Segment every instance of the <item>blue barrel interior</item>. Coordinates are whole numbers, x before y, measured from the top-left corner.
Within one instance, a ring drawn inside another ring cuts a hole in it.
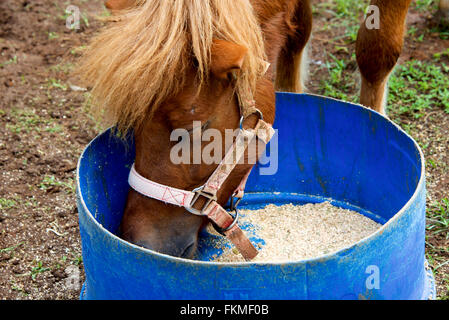
[[[384,225],[376,234],[344,250],[311,260],[282,263],[254,263],[224,264],[208,262],[210,256],[218,251],[201,241],[199,259],[205,261],[193,261],[171,257],[134,246],[115,236],[122,216],[128,190],[127,177],[134,158],[134,147],[132,137],[125,143],[108,131],[96,138],[86,149],[80,160],[78,170],[78,202],[86,279],[81,298],[86,299],[337,299],[426,299],[434,295],[432,275],[425,270],[425,179],[422,153],[416,143],[398,127],[377,113],[360,106],[314,95],[277,93],[276,125],[278,144],[269,146],[267,159],[277,152],[278,156],[277,172],[273,175],[259,175],[260,169],[268,165],[257,165],[248,182],[246,195],[240,206],[248,208],[262,207],[267,204],[304,203],[330,201],[335,205],[355,210]],[[367,286],[369,266],[375,266],[380,273],[379,289]],[[258,241],[257,235],[251,235],[253,240]],[[211,237],[206,232],[201,237]]]

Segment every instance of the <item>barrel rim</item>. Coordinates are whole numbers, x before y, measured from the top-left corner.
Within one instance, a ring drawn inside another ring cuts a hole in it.
[[[172,256],[142,247],[136,245],[122,239],[105,228],[102,224],[97,221],[88,208],[81,193],[81,189],[79,176],[81,163],[87,151],[95,142],[99,138],[111,130],[113,127],[108,128],[94,138],[84,149],[78,161],[76,174],[78,199],[82,206],[87,217],[92,221],[94,225],[109,237],[119,242],[126,247],[145,254],[150,255],[176,263],[181,263],[189,265],[211,267],[209,266],[232,267],[267,266],[282,266],[319,263],[330,260],[336,256],[344,255],[344,252],[351,251],[355,248],[364,245],[369,241],[378,238],[404,214],[418,198],[425,184],[425,157],[418,143],[406,132],[398,125],[382,114],[374,110],[368,108],[362,105],[316,94],[277,92],[279,94],[289,96],[301,95],[336,101],[355,108],[360,108],[365,111],[370,112],[382,118],[392,125],[409,139],[412,141],[420,156],[421,166],[421,175],[413,195],[408,201],[396,214],[374,233],[353,244],[336,251],[323,255],[309,259],[277,262],[276,261],[260,262],[256,261],[242,262],[222,262],[193,260]]]

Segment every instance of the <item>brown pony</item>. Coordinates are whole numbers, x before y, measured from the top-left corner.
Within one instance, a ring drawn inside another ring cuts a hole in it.
[[[275,111],[275,90],[302,92],[304,49],[310,37],[312,25],[312,11],[309,0],[110,0],[105,4],[113,11],[128,9],[120,12],[119,21],[103,31],[93,41],[86,53],[79,70],[90,87],[95,105],[99,106],[105,117],[124,131],[134,129],[136,145],[136,158],[135,167],[138,173],[148,179],[183,190],[192,190],[204,184],[217,165],[195,164],[174,165],[170,160],[170,151],[174,144],[170,139],[170,133],[176,128],[191,130],[193,121],[200,121],[204,128],[214,128],[224,133],[225,129],[238,129],[240,116],[238,92],[253,91],[257,107],[263,113],[265,121],[273,124]],[[121,235],[124,239],[139,245],[174,256],[191,257],[196,249],[198,233],[207,222],[205,218],[189,214],[185,209],[168,205],[130,190],[121,228]],[[363,80],[361,98],[362,103],[383,113],[383,99],[388,77],[396,62],[402,49],[405,17],[411,0],[372,0],[380,9],[380,30],[370,30],[362,23],[357,43],[357,57]],[[239,164],[218,193],[218,202],[223,206],[246,174],[251,170],[251,165]],[[248,126],[255,125],[257,118],[253,116],[248,122]],[[272,65],[265,74],[265,61]],[[223,142],[223,149],[230,147]]]

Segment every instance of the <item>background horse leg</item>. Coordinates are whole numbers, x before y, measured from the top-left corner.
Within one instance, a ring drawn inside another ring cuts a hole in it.
[[[440,0],[439,5],[439,9],[436,14],[436,21],[440,24],[444,26],[449,26],[449,0]]]
[[[377,6],[379,17],[367,16],[359,31],[356,46],[356,50],[357,60],[362,78],[361,94],[360,103],[384,114],[385,114],[385,108],[387,87],[388,79],[397,62],[402,50],[404,39],[406,17],[411,0],[372,0],[370,5]],[[380,23],[379,28],[373,28],[372,19],[377,17]]]
[[[312,8],[309,0],[299,0],[296,4],[296,8],[292,20],[287,22],[288,27],[291,32],[289,32],[286,43],[279,56],[277,61],[276,74],[276,90],[283,91],[301,93],[304,89],[304,84],[303,84],[306,74],[306,52],[305,48],[310,38],[312,27]]]
[[[115,11],[129,9],[138,5],[144,2],[143,0],[108,0],[106,1],[105,2],[105,7],[110,10]]]

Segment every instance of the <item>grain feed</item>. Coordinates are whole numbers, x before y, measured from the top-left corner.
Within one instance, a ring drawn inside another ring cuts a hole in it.
[[[341,249],[352,245],[362,239],[371,235],[382,226],[366,217],[354,211],[338,208],[326,202],[319,204],[293,205],[289,204],[281,206],[269,205],[259,210],[241,210],[240,225],[249,224],[248,234],[254,233],[266,243],[259,246],[259,255],[252,261],[263,262],[278,262],[308,259],[335,252]],[[213,261],[218,262],[244,262],[243,258],[233,246],[229,247],[229,241],[222,237],[215,246],[225,248],[223,254],[219,256],[214,256]]]

